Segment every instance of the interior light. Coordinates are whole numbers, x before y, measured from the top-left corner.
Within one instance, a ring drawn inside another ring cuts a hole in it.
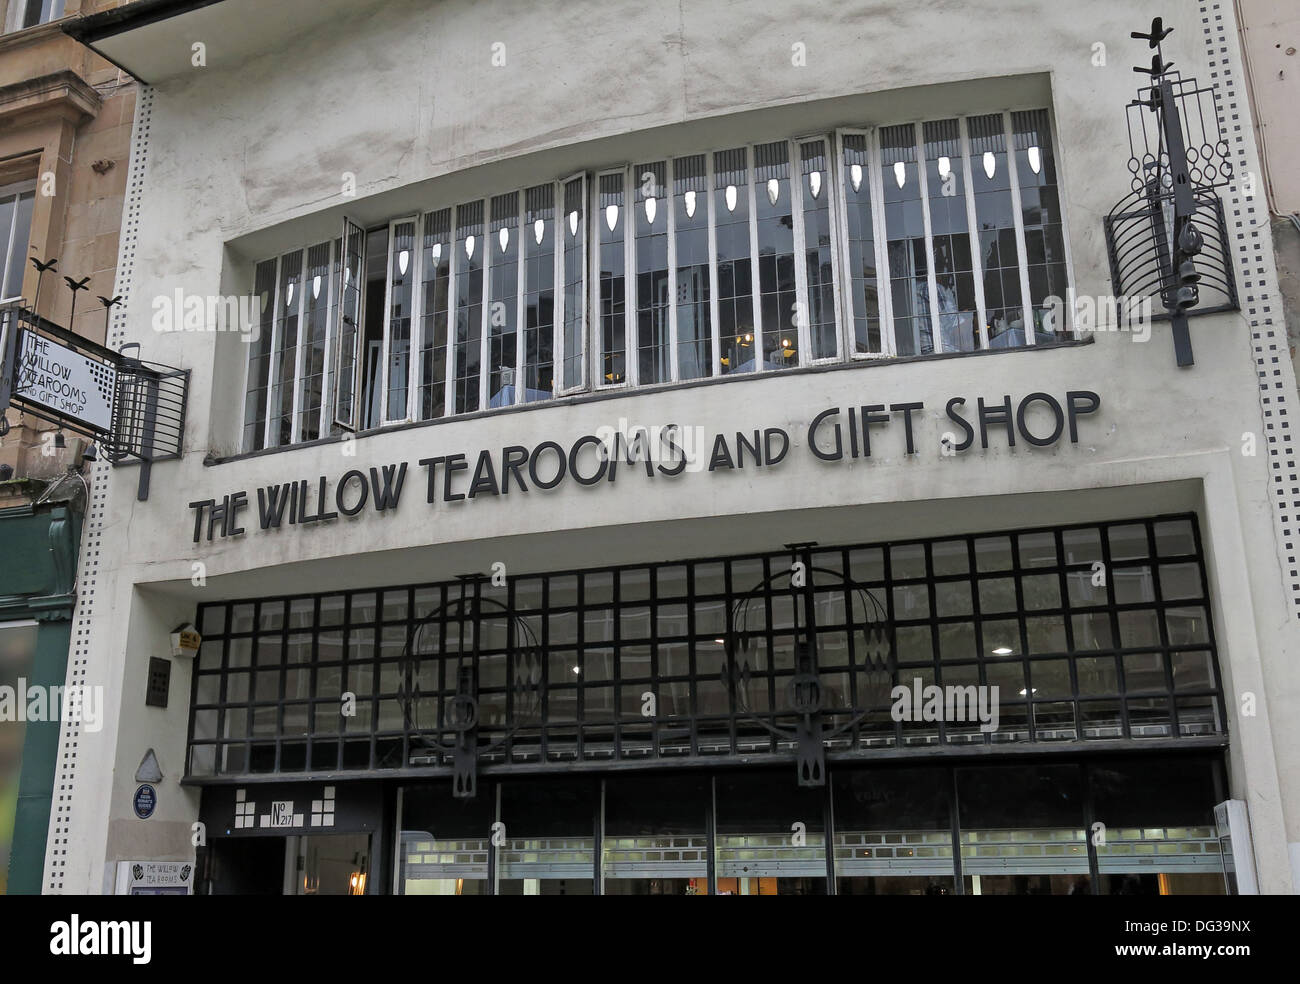
[[[568,217],[571,236],[576,236],[578,228],[578,222],[579,216],[577,210],[572,210]]]
[[[773,178],[768,180],[767,185],[767,193],[770,203],[775,205],[779,196],[780,185],[778,179]]]
[[[319,298],[322,279],[321,275],[317,274],[313,278],[312,286],[313,298]]]
[[[294,284],[291,280],[287,287],[286,306],[290,306],[292,304],[294,295]]]
[[[543,239],[545,230],[545,224],[543,219],[539,218],[534,221],[534,228],[535,242],[540,245]]]
[[[499,231],[499,240],[501,252],[504,252],[507,248],[509,240],[509,229],[506,227],[502,227]]]
[[[852,188],[856,192],[860,190],[863,176],[863,171],[861,165],[856,163],[850,166],[850,172]]]
[[[1029,147],[1027,150],[1028,161],[1031,169],[1035,174],[1039,174],[1041,167],[1041,152],[1039,146],[1035,145]]]
[[[1038,689],[1039,688],[1031,688],[1031,690],[1023,689],[1023,688],[1019,691],[1019,695],[1024,696],[1031,692],[1036,694]]]
[[[572,667],[572,672],[575,674],[580,674],[580,667],[576,665]]]
[[[784,348],[789,348],[791,344],[788,339],[782,339],[781,343]]]
[[[475,246],[475,236],[472,233],[465,238],[465,249],[467,257],[472,257]]]
[[[404,249],[399,252],[398,261],[399,273],[404,276],[406,274],[409,262],[409,250]]]
[[[946,180],[951,172],[951,162],[949,157],[945,156],[940,156],[937,162],[939,175]]]
[[[983,168],[987,176],[991,181],[995,175],[996,167],[996,159],[994,154],[990,151],[985,151],[982,158]]]
[[[442,249],[442,243],[435,243],[432,249],[432,256],[435,262],[440,260]]]
[[[686,211],[688,217],[693,217],[696,209],[696,191],[688,191],[684,193],[684,200]]]
[[[618,214],[619,208],[617,204],[606,205],[605,213],[607,225],[610,231],[613,231],[618,221]]]
[[[906,179],[906,166],[904,162],[900,161],[893,164],[893,169],[897,185],[900,189],[904,186]]]
[[[728,211],[734,211],[737,203],[737,189],[735,185],[729,184],[725,189],[724,195],[726,204]]]
[[[809,181],[812,198],[817,199],[820,193],[822,180],[820,171],[814,171],[809,174]]]
[[[725,640],[721,638],[715,638],[714,643],[721,645],[725,645]]]
[[[657,212],[657,200],[652,196],[645,199],[644,205],[646,217],[648,222],[653,225]]]
[[[993,649],[992,652],[995,655],[1009,655],[1013,653],[1013,649],[1003,646]]]

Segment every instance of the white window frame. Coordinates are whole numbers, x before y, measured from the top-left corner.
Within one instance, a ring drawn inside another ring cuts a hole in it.
[[[591,388],[589,351],[590,347],[590,272],[589,261],[591,236],[593,228],[590,189],[597,184],[586,171],[581,171],[557,181],[556,203],[557,229],[556,264],[557,273],[556,332],[553,348],[556,363],[555,376],[556,397],[586,391]],[[582,204],[580,223],[583,234],[578,262],[583,275],[583,289],[578,291],[582,311],[578,335],[583,342],[580,354],[579,382],[574,386],[565,386],[565,368],[568,356],[565,334],[567,315],[567,282],[568,268],[565,262],[566,247],[563,235],[568,226],[568,213],[564,209],[567,186],[575,180],[581,181],[579,199]]]
[[[791,139],[791,179],[796,268],[796,295],[802,307],[797,329],[799,333],[799,365],[824,365],[842,362],[846,345],[840,293],[842,265],[839,246],[839,221],[832,194],[842,197],[836,164],[836,142],[834,134],[813,134]],[[822,194],[826,196],[832,275],[833,316],[835,328],[836,349],[834,355],[814,359],[811,344],[811,303],[806,266],[807,243],[803,193],[803,143],[822,142],[827,167],[823,182]]]
[[[0,187],[0,199],[12,197],[14,207],[8,230],[0,230],[0,240],[3,244],[3,252],[0,252],[0,290],[3,290],[3,282],[13,255],[18,218],[18,204],[20,197],[28,192],[35,192],[38,180],[30,179]],[[20,266],[19,293],[8,298],[0,294],[0,301],[8,301],[20,299],[22,282],[25,277],[25,264]],[[31,229],[29,225],[28,234],[28,249],[30,249]],[[33,299],[31,307],[35,307],[39,299]]]
[[[10,4],[5,26],[5,33],[11,33],[21,30],[25,30],[53,22],[64,17],[66,12],[66,0],[54,0],[48,17],[43,16],[39,18],[35,24],[20,26],[19,19],[19,12],[26,6],[27,0],[9,0]]]
[[[419,305],[418,292],[420,260],[423,254],[422,241],[423,212],[392,219],[388,225],[388,246],[385,264],[384,317],[381,351],[380,395],[381,401],[380,426],[413,421],[412,404],[412,382],[415,377],[413,370],[416,360],[414,353],[418,351],[417,338],[419,319]],[[411,283],[410,328],[408,342],[407,384],[405,405],[401,417],[389,417],[389,391],[392,345],[392,273],[396,250],[395,230],[399,225],[411,223],[413,229],[411,255],[408,261],[408,273]]]
[[[593,361],[594,390],[615,390],[635,388],[639,360],[633,347],[636,336],[634,324],[635,306],[635,292],[634,288],[635,268],[633,222],[627,217],[636,204],[629,205],[629,199],[634,198],[631,181],[631,162],[618,166],[596,171],[592,182],[589,199],[595,222],[595,236],[588,266],[590,327],[588,340],[595,342],[592,352],[596,356]],[[601,225],[604,221],[604,211],[600,205],[600,178],[612,174],[621,174],[623,182],[623,221],[624,311],[623,340],[625,364],[624,379],[620,382],[605,382],[602,370],[605,355],[600,300],[600,263]]]

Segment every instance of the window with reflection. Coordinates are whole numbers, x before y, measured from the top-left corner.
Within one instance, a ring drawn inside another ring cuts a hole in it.
[[[555,187],[552,183],[528,189],[525,193],[525,212],[522,232],[523,252],[524,331],[522,391],[519,398],[521,403],[548,399],[554,395],[554,335],[556,310]]]
[[[489,362],[488,407],[508,406],[515,402],[516,379],[520,237],[519,232],[519,193],[512,192],[493,197],[490,202],[490,234],[485,245],[491,256],[489,263],[488,354]]]
[[[837,895],[946,895],[954,893],[954,874],[951,807],[952,784],[949,769],[912,769],[836,770],[832,774],[835,832],[834,845]]]
[[[955,119],[923,123],[923,131],[933,263],[937,295],[939,327],[944,351],[971,351],[981,346],[975,331],[979,315],[972,264],[967,205],[967,185],[959,122]]]
[[[966,895],[1059,895],[1092,893],[1090,866],[1084,819],[1082,769],[1076,764],[957,768],[956,777],[962,871]]]
[[[928,281],[929,262],[914,124],[883,127],[880,131],[880,153],[886,238],[886,251],[889,268],[895,352],[900,356],[923,355],[935,351],[931,322]]]
[[[570,390],[581,387],[585,379],[585,336],[587,301],[585,288],[586,280],[586,178],[580,176],[563,183],[563,207],[564,215],[563,252],[564,274],[563,389]]]
[[[715,152],[713,202],[715,226],[721,368],[723,373],[753,371],[756,350],[751,239],[750,234],[750,196],[748,148]]]
[[[969,117],[966,122],[970,149],[970,168],[986,309],[985,327],[988,347],[1005,347],[1025,344],[1020,269],[1020,259],[1003,114]]]
[[[1048,297],[1066,298],[1067,280],[1063,219],[1048,114],[1045,109],[1011,113],[1015,148],[1016,175],[1019,182],[1029,286],[1029,302],[1035,331],[1047,343],[1066,333],[1069,326],[1047,324]]]
[[[666,161],[636,165],[634,175],[637,184],[635,198],[635,313],[638,365],[638,381],[643,384],[665,382],[672,378],[670,344],[668,244],[669,210],[666,206],[667,174]]]
[[[410,220],[392,224],[390,235],[388,305],[385,342],[386,348],[386,399],[385,420],[400,421],[408,417],[408,399],[412,329],[412,305],[414,293],[413,283],[417,258],[415,248],[416,221]]]
[[[242,445],[244,451],[258,451],[266,446],[266,424],[268,413],[274,319],[276,315],[275,303],[277,278],[277,260],[268,260],[257,264],[254,285],[254,294],[257,307],[256,335],[250,345],[246,387],[244,427]]]
[[[803,204],[803,259],[808,307],[807,318],[811,348],[810,358],[816,360],[837,358],[839,354],[839,336],[836,313],[834,285],[836,266],[832,221],[828,144],[824,139],[800,143],[801,196]]]
[[[419,377],[420,383],[420,420],[444,416],[446,399],[447,326],[450,290],[451,238],[451,209],[446,208],[424,215],[422,270],[422,324]]]
[[[600,175],[599,183],[597,228],[598,232],[598,311],[601,361],[599,369],[600,383],[618,384],[626,381],[626,348],[627,344],[626,305],[626,173],[619,171]]]
[[[743,773],[719,775],[715,781],[717,895],[823,895],[827,893],[825,818],[826,797],[824,788],[799,786],[788,776],[765,769]]]
[[[1197,757],[1163,757],[1142,759],[1116,759],[1092,765],[1089,770],[1095,821],[1104,825],[1104,836],[1096,846],[1101,895],[1213,895],[1226,893],[1222,859],[1214,818],[1214,805],[1227,798],[1220,769],[1211,761]]]
[[[656,776],[612,777],[604,782],[603,892],[610,895],[708,895],[708,815],[713,787],[709,775],[669,778]]]
[[[504,840],[498,849],[498,895],[592,895],[594,891],[595,853],[595,832],[599,814],[600,788],[599,779],[513,779],[500,785],[500,821],[504,826]]]
[[[456,245],[455,340],[453,389],[454,409],[458,414],[479,409],[479,379],[483,325],[484,254],[487,247],[484,241],[484,204],[479,201],[458,206],[456,212]]]
[[[293,415],[295,383],[297,379],[298,333],[302,297],[301,286],[303,267],[303,255],[300,250],[281,257],[278,294],[280,305],[274,324],[276,356],[274,362],[275,378],[271,403],[273,415],[270,437],[271,446],[289,445],[293,440]]]
[[[854,355],[882,353],[881,320],[876,235],[873,218],[871,173],[873,168],[867,134],[847,132],[841,135],[841,162],[847,243],[848,266],[843,285],[846,296],[846,307],[851,323],[851,342]]]
[[[673,160],[673,210],[675,257],[675,305],[677,336],[677,360],[678,378],[683,380],[709,376],[712,372],[711,270],[708,233],[711,198],[708,189],[706,156],[702,154]]]
[[[754,146],[755,209],[760,307],[760,323],[762,327],[762,368],[779,368],[799,364],[794,239],[792,211],[790,148],[786,140]]]
[[[307,250],[307,268],[304,293],[304,345],[302,382],[299,391],[299,440],[314,440],[329,432],[329,422],[323,418],[328,403],[327,396],[332,378],[332,366],[328,357],[336,286],[338,278],[338,240],[315,245]]]
[[[406,786],[400,792],[398,864],[395,892],[404,895],[485,895],[493,893],[488,877],[488,855],[491,848],[491,830],[495,815],[495,791],[485,785],[478,797],[471,799],[454,799],[449,784],[421,784]]]

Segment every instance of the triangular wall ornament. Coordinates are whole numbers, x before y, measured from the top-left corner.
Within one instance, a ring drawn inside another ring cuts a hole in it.
[[[164,778],[154,750],[150,747],[143,757],[135,775],[135,781],[143,783],[156,783]]]

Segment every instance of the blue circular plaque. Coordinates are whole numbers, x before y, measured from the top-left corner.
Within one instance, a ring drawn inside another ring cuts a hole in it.
[[[133,800],[134,812],[139,819],[147,819],[152,816],[157,804],[156,790],[152,785],[142,784],[136,789]]]

